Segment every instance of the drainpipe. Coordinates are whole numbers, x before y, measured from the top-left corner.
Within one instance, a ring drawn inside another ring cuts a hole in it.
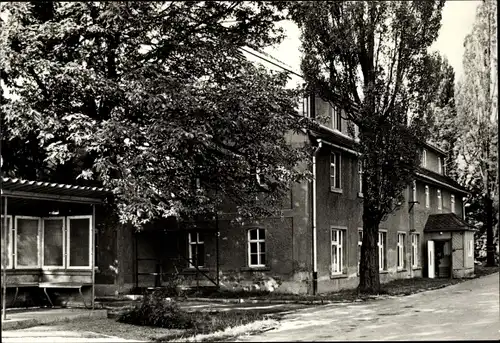
[[[317,143],[317,147],[313,153],[312,162],[313,163],[312,170],[313,174],[312,187],[312,229],[313,251],[313,295],[317,294],[317,196],[316,187],[317,189],[316,178],[317,173],[316,166],[317,154],[322,146],[322,142],[318,138]]]

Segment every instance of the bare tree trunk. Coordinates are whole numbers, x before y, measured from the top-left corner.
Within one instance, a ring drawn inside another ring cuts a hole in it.
[[[493,217],[494,213],[493,212],[493,202],[488,193],[485,197],[486,227],[486,235],[487,233],[486,242],[486,249],[487,253],[486,266],[496,266],[495,259],[495,247],[493,241]]]
[[[358,289],[358,293],[369,294],[379,294],[380,290],[379,262],[378,239],[379,222],[375,218],[377,217],[368,207],[366,199],[364,202],[363,221],[363,238],[361,250],[360,272],[360,277]]]

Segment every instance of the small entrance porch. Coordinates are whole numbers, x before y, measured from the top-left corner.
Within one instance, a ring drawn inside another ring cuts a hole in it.
[[[427,254],[426,273],[429,278],[457,278],[470,277],[474,275],[474,233],[475,229],[454,213],[447,213],[445,214],[433,214],[429,216],[424,229],[424,236],[427,243]]]

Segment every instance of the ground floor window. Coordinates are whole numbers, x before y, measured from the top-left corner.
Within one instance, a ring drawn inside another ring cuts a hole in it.
[[[12,216],[7,216],[7,224],[5,227],[5,217],[1,215],[1,222],[0,226],[1,230],[1,245],[0,247],[2,268],[6,268],[8,269],[12,268],[13,263],[12,258]]]
[[[188,237],[189,251],[188,250],[189,258],[189,267],[192,268],[196,267],[200,268],[205,266],[205,262],[204,260],[205,256],[205,252],[204,239],[203,234],[196,232],[188,233]]]
[[[39,259],[40,221],[39,217],[15,216],[15,238],[14,242],[15,246],[16,268],[36,268],[40,267]]]
[[[344,261],[345,231],[341,229],[332,229],[331,232],[331,274],[333,275],[338,274],[342,274],[344,271]]]
[[[362,229],[358,229],[358,244],[357,242],[358,250],[358,263],[357,267],[358,273],[359,274],[360,269],[361,253],[362,245],[363,235],[363,231]]]
[[[382,271],[387,269],[386,247],[386,232],[379,232],[378,235],[378,243],[377,241],[379,256],[378,255],[379,260],[379,270]]]
[[[254,228],[248,230],[248,262],[250,267],[262,267],[266,266],[266,254],[265,229],[261,228]]]
[[[398,233],[397,250],[397,268],[400,269],[404,269],[405,267],[405,233]]]
[[[59,217],[57,218],[45,218],[42,223],[43,251],[43,267],[64,267],[64,232],[65,228],[64,223],[64,217]]]
[[[87,216],[75,216],[71,217],[68,217],[67,240],[68,258],[68,268],[75,268],[90,267],[91,245],[92,238],[91,221],[91,217]]]
[[[413,233],[411,236],[411,248],[412,246],[411,259],[412,267],[415,268],[417,268],[419,264],[419,256],[418,252],[419,246],[419,234]]]

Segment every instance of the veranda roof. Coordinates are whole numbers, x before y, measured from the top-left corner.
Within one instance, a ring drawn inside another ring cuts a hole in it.
[[[446,213],[442,214],[431,214],[428,218],[423,232],[438,232],[442,231],[446,232],[455,231],[477,231],[474,227],[453,213]]]

